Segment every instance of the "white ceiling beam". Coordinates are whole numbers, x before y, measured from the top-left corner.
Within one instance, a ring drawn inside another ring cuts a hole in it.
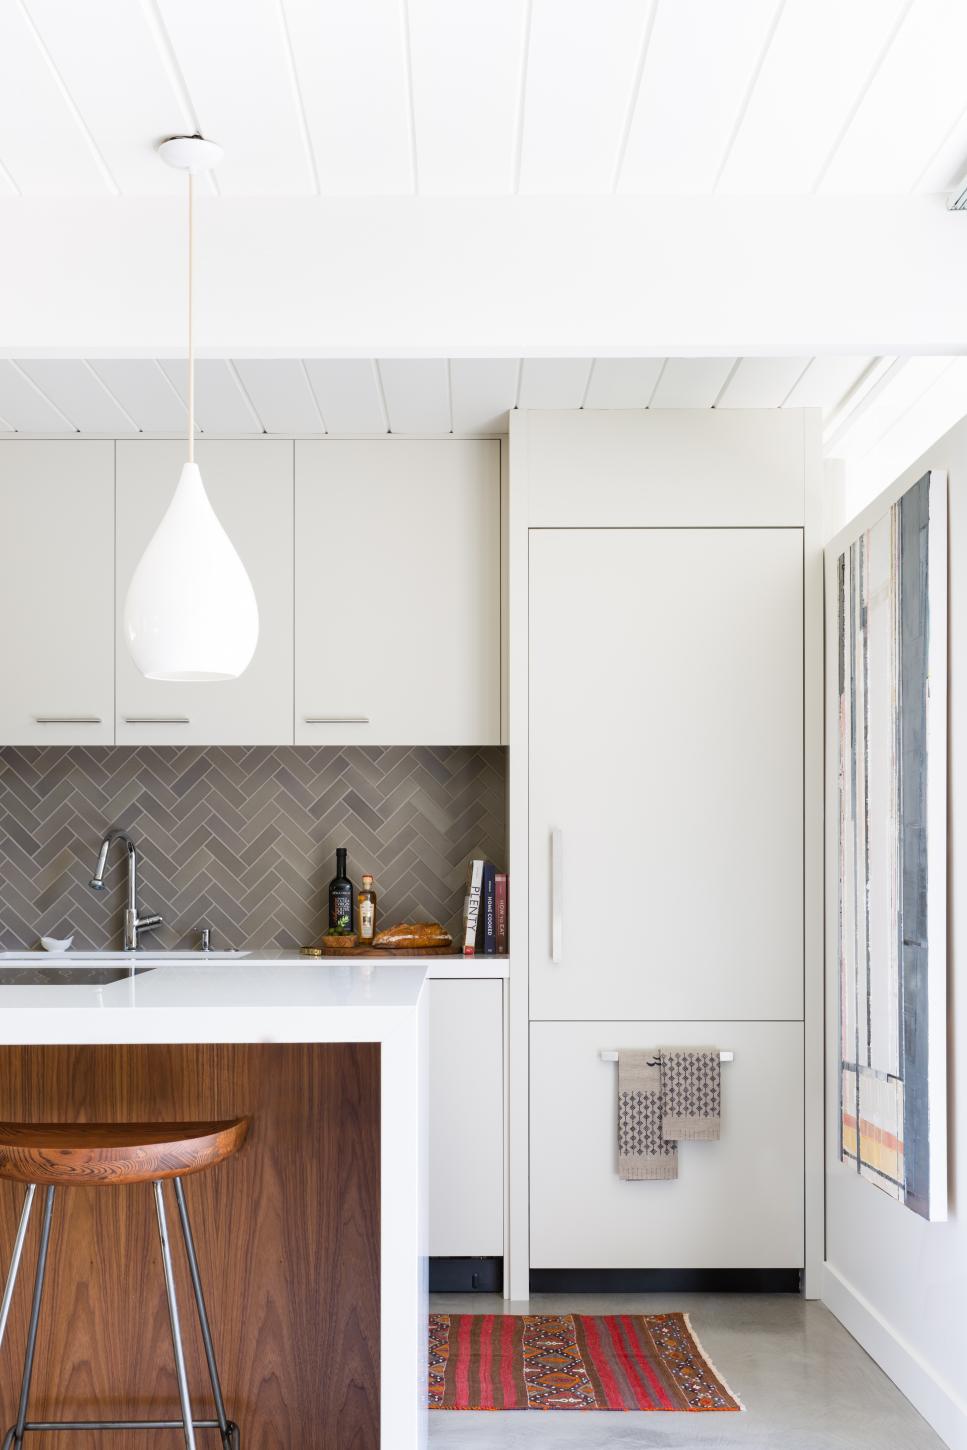
[[[940,198],[914,196],[869,202],[850,198],[665,198],[659,207],[645,198],[598,198],[206,198],[197,207],[196,339],[201,357],[629,356],[810,356],[830,352],[877,355],[963,351],[967,330],[967,290],[963,285],[967,214],[948,212]],[[181,357],[184,353],[184,214],[180,199],[131,198],[124,201],[0,199],[5,264],[0,275],[0,356]]]

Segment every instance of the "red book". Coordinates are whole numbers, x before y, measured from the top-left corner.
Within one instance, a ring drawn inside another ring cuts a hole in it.
[[[505,954],[508,949],[508,879],[506,873],[498,872],[495,877],[496,954]]]

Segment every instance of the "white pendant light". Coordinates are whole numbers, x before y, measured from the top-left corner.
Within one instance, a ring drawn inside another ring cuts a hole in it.
[[[245,567],[210,503],[194,455],[194,361],[192,314],[193,292],[193,175],[212,168],[222,156],[220,147],[197,136],[171,138],[158,148],[165,162],[188,173],[188,455],[172,499],[132,576],[123,609],[123,634],[135,664],[146,678],[171,682],[208,682],[238,678],[250,664],[258,641],[259,619],[256,597]]]

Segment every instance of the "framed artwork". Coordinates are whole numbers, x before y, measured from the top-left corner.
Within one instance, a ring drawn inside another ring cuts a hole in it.
[[[854,1172],[927,1220],[947,1218],[946,1028],[947,534],[946,475],[932,470],[902,492],[891,490],[846,528],[826,550],[828,719],[832,727],[827,742],[827,807],[835,812],[835,936],[839,991],[838,1052],[840,1158]]]

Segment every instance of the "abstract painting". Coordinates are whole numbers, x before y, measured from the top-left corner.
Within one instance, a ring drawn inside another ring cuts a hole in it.
[[[928,1220],[946,1217],[946,475],[929,472],[877,513],[876,505],[858,520],[859,532],[842,534],[829,554],[836,599],[838,661],[827,662],[837,672],[838,742],[829,741],[838,778],[838,944],[840,999],[840,1157],[849,1168]]]

